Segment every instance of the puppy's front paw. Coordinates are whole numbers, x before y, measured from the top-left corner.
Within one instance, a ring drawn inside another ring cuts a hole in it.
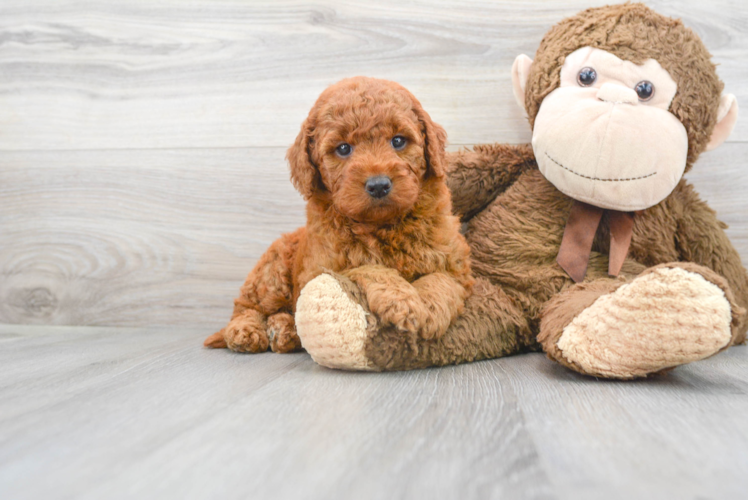
[[[436,311],[433,305],[431,306],[427,317],[419,332],[421,337],[428,340],[441,338],[446,333],[452,321],[449,311]]]
[[[232,319],[223,331],[224,339],[228,347],[235,352],[242,352],[257,353],[267,351],[269,344],[269,340],[266,331],[266,325],[264,316],[260,312],[253,310],[247,310],[240,315]]]
[[[301,342],[297,334],[293,316],[288,313],[278,313],[270,316],[267,320],[267,333],[270,340],[270,345],[273,352],[280,353],[288,353],[301,350]]]
[[[382,290],[377,288],[367,290],[368,305],[372,313],[376,315],[383,325],[391,325],[403,332],[418,334],[426,325],[426,318],[420,298],[415,290]]]

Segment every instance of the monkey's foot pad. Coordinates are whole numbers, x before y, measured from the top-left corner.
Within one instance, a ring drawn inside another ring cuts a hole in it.
[[[600,297],[565,327],[557,345],[566,359],[579,365],[589,374],[615,378],[635,378],[714,355],[728,345],[731,339],[731,312],[729,303],[721,289],[698,274],[678,268],[662,268],[637,278],[629,284],[623,285],[614,292]]]
[[[318,364],[331,368],[354,370],[371,370],[375,369],[367,360],[365,346],[368,333],[367,311],[358,303],[347,288],[348,283],[339,280],[329,274],[322,274],[308,283],[302,290],[297,303],[295,317],[297,332],[304,348]]]

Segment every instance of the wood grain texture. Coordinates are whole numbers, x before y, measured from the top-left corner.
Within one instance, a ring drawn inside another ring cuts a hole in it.
[[[509,71],[515,54],[533,54],[544,32],[561,18],[603,1],[505,2],[447,0],[403,2],[194,1],[9,1],[0,4],[0,323],[143,326],[194,325],[210,330],[221,326],[230,314],[231,302],[249,269],[275,237],[304,223],[303,203],[289,183],[284,153],[318,93],[331,82],[359,73],[398,80],[411,88],[450,135],[452,147],[487,142],[526,142],[530,131],[511,94]],[[683,18],[703,39],[715,57],[728,90],[747,103],[748,7],[739,1],[710,3],[657,1],[649,3],[663,13]],[[703,156],[689,177],[730,227],[729,234],[744,260],[748,262],[748,175],[744,166],[748,151],[748,128],[741,123],[726,146]]]
[[[151,148],[284,147],[292,140],[315,98],[328,85],[344,77],[363,74],[399,81],[415,93],[435,120],[445,126],[453,144],[529,141],[529,129],[512,96],[509,71],[516,54],[533,55],[544,33],[557,21],[584,8],[606,4],[608,0],[541,1],[438,0],[358,2],[244,1],[79,1],[5,0],[0,7],[0,150],[41,150]],[[727,88],[742,102],[748,102],[748,4],[740,0],[706,2],[647,1],[663,14],[680,17],[701,36],[714,57]],[[741,120],[731,140],[748,142],[748,124]]]
[[[0,152],[0,222],[0,322],[70,325],[166,326],[171,325],[202,326],[208,331],[222,326],[230,316],[233,300],[247,273],[273,240],[305,223],[304,202],[291,186],[282,148],[254,148],[250,149],[32,152]],[[744,259],[748,263],[748,195],[748,171],[742,166],[748,154],[748,144],[734,143],[704,155],[688,177],[729,226],[728,233]]]
[[[201,325],[211,329],[222,325],[230,316],[233,298],[254,262],[279,235],[304,224],[304,203],[290,183],[282,149],[162,150],[83,152],[2,153],[4,167],[0,172],[2,227],[0,238],[0,322],[23,323],[146,325]]]
[[[651,499],[674,498],[744,498],[748,479],[739,470],[748,470],[748,432],[746,428],[746,375],[748,371],[748,347],[738,346],[707,360],[678,368],[666,376],[631,383],[583,378],[539,356],[523,356],[512,358],[501,364],[518,398],[527,427],[549,472],[548,476],[560,498],[595,499],[608,497],[600,491],[616,491],[609,497]]]
[[[579,376],[535,354],[445,368],[401,373],[347,373],[320,368],[305,353],[248,355],[201,349],[202,331],[77,327],[0,326],[0,476],[2,498],[113,499],[119,498],[388,499],[394,498],[473,499],[579,499],[744,498],[747,471],[748,347],[736,347],[711,359],[680,368],[663,378],[637,382],[607,382]]]

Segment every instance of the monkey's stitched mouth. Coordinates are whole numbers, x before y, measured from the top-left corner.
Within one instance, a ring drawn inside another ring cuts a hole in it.
[[[621,182],[638,180],[647,178],[656,175],[657,171],[638,177],[628,178],[610,179],[593,177],[578,173],[571,169],[563,165],[550,156],[546,151],[545,154],[546,156],[557,165],[573,174],[586,179],[598,181],[613,182]]]

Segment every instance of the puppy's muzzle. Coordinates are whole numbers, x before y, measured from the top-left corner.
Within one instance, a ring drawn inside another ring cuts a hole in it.
[[[383,198],[389,194],[392,188],[392,182],[390,178],[386,176],[376,176],[368,179],[365,184],[365,191],[372,197],[378,199]]]

